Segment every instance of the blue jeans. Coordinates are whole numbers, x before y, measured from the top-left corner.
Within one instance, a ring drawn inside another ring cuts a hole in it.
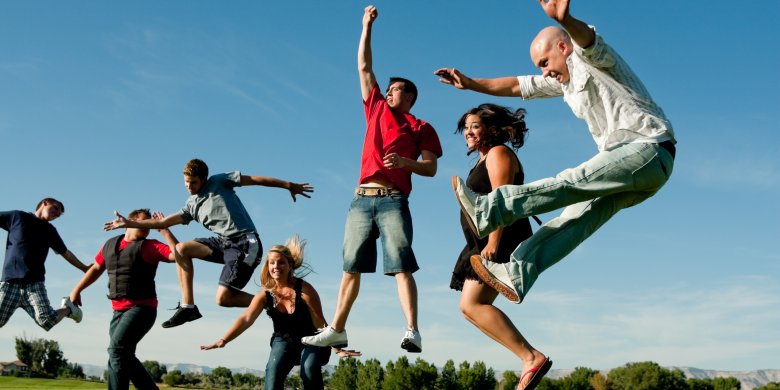
[[[408,197],[404,195],[372,196],[366,196],[356,195],[352,200],[346,221],[343,247],[344,271],[351,273],[372,273],[376,271],[377,257],[377,239],[381,238],[383,253],[383,267],[384,273],[390,275],[402,272],[416,272],[419,268],[412,247],[413,233],[412,220],[408,205]]]
[[[130,380],[137,389],[154,389],[158,388],[145,368],[135,355],[137,345],[151,328],[156,319],[157,312],[156,308],[137,306],[123,311],[114,311],[110,326],[110,343],[108,348],[109,358],[107,371],[108,379],[108,388],[112,390],[125,390],[129,388]]]
[[[511,256],[510,262],[504,265],[518,293],[525,296],[536,280],[539,274],[562,259],[619,211],[638,204],[654,195],[667,181],[672,172],[674,160],[669,152],[656,144],[643,143],[623,145],[610,151],[601,152],[586,162],[574,168],[568,169],[551,178],[542,179],[523,185],[512,185],[502,186],[485,196],[478,196],[476,206],[477,227],[480,231],[493,230],[498,226],[508,225],[519,219],[565,207],[561,215],[547,222],[528,239],[521,243]]]
[[[315,347],[302,345],[299,340],[294,342],[288,341],[279,336],[273,336],[271,343],[271,350],[265,371],[264,390],[277,390],[284,389],[284,383],[287,376],[294,366],[300,365],[300,376],[302,380],[304,389],[319,390],[323,389],[322,366],[328,363],[331,351],[330,347]]]

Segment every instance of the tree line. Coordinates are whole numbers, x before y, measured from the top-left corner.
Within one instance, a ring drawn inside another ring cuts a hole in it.
[[[420,358],[411,363],[405,355],[394,361],[389,361],[383,366],[378,359],[361,360],[354,358],[341,358],[332,373],[323,372],[327,390],[340,390],[514,390],[518,382],[517,372],[505,371],[498,381],[495,371],[480,361],[472,363],[465,361],[456,366],[452,360],[448,360],[440,369]],[[740,382],[734,377],[709,378],[705,379],[687,378],[681,370],[664,368],[653,362],[637,362],[610,370],[605,376],[600,371],[584,367],[578,367],[568,376],[558,379],[544,378],[536,389],[542,390],[741,390]],[[143,361],[144,366],[156,382],[176,387],[229,389],[262,389],[264,378],[248,373],[232,373],[230,369],[218,366],[209,373],[184,373],[178,370],[167,371],[167,367],[156,361]],[[17,358],[29,367],[31,376],[46,378],[64,378],[105,380],[105,372],[102,378],[86,378],[81,365],[68,362],[55,340],[17,338],[15,339]],[[285,389],[302,389],[302,380],[293,373],[285,382]],[[753,390],[780,390],[780,382],[772,382]]]
[[[55,378],[60,377],[64,378],[85,379],[85,375],[81,366],[75,363],[68,362],[60,348],[58,342],[52,340],[38,339],[33,339],[29,340],[25,337],[15,337],[15,347],[17,359],[28,366],[30,372],[25,375],[43,378]],[[16,372],[16,375],[21,375],[23,372]]]

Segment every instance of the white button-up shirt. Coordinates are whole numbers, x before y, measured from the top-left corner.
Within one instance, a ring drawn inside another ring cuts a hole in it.
[[[610,150],[627,143],[658,143],[669,140],[675,141],[671,124],[659,106],[655,103],[642,83],[622,58],[597,34],[595,41],[590,47],[584,49],[574,45],[574,52],[566,59],[571,79],[566,83],[560,83],[554,78],[546,78],[540,75],[518,77],[522,99],[528,99],[562,96],[577,117],[585,121],[600,151]]]

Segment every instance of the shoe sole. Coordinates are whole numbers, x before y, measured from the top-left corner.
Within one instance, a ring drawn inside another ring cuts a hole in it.
[[[304,345],[319,347],[341,348],[345,348],[349,345],[345,342],[343,343],[339,343],[327,345],[328,344],[324,345],[310,344],[302,341],[300,342]]]
[[[405,350],[410,353],[419,353],[422,351],[421,348],[416,345],[410,341],[404,340],[401,344],[401,348]]]
[[[176,324],[171,324],[169,320],[162,323],[161,326],[164,328],[169,328],[176,327],[195,320],[202,318],[202,316],[199,312],[196,317],[188,319],[186,321]]]
[[[490,286],[513,303],[517,304],[521,303],[521,299],[514,289],[497,280],[484,265],[482,262],[482,257],[478,255],[473,255],[470,259],[471,265],[475,272],[480,278],[484,282]]]
[[[83,313],[80,309],[76,309],[79,314],[74,316],[74,312],[71,308],[72,312],[70,318],[73,319],[76,323],[80,323],[82,321],[83,317]]]
[[[462,213],[464,214],[468,226],[472,233],[479,237],[479,233],[471,217],[470,217],[460,199],[460,197],[457,189],[459,184],[457,176],[452,176],[451,180],[454,193],[457,201]]]

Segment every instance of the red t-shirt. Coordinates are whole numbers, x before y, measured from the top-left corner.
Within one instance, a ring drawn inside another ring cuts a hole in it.
[[[140,252],[143,260],[148,263],[153,264],[161,262],[173,262],[167,258],[171,252],[169,246],[159,241],[151,239],[143,242]],[[156,308],[158,305],[158,301],[156,297],[153,298],[135,300],[126,298],[118,298],[112,300],[112,310],[125,310],[137,306],[146,306]],[[104,264],[105,260],[102,254],[102,247],[95,257],[95,262],[100,265]],[[122,239],[120,242],[119,250],[123,249],[130,243]]]
[[[367,128],[362,152],[360,178],[359,183],[363,184],[375,178],[382,178],[392,183],[397,188],[409,196],[412,189],[411,171],[404,169],[389,169],[384,167],[383,158],[391,152],[410,159],[417,160],[423,150],[431,151],[439,158],[442,154],[442,149],[436,130],[429,124],[408,113],[400,114],[392,111],[380,91],[375,84],[364,104]]]

